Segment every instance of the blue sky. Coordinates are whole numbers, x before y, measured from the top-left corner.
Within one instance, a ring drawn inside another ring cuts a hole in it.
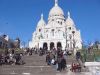
[[[54,0],[0,0],[0,34],[4,33],[8,35],[12,38],[15,39],[17,37],[18,37],[23,41],[28,42],[29,39],[30,41],[32,37],[32,33],[35,29],[38,21],[39,21],[41,13],[45,14],[44,15],[44,18],[47,23],[47,20],[50,9],[54,6]],[[69,11],[71,12],[71,16],[75,22],[77,28],[81,30],[82,39],[86,42],[92,42],[90,41],[100,40],[100,0],[59,0],[59,5],[63,10],[65,14],[65,17],[67,17],[67,12]]]

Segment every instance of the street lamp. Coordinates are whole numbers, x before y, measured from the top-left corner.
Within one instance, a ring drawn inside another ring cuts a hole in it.
[[[72,40],[72,35],[70,33],[69,37],[70,41],[70,50],[72,50],[72,43],[71,38]]]
[[[67,47],[67,28],[65,29],[66,31],[66,49]]]
[[[73,47],[74,55],[76,55],[75,43],[74,34],[75,36],[75,31],[72,31],[73,37]]]
[[[75,41],[74,37],[75,31],[72,31],[73,37],[73,51],[75,47]]]

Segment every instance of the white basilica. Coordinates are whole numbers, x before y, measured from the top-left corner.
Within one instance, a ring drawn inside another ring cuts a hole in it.
[[[61,50],[65,50],[65,49],[69,50],[73,50],[73,48],[81,49],[82,47],[82,41],[81,37],[80,30],[77,30],[75,26],[75,24],[72,18],[71,17],[70,12],[68,12],[67,18],[64,17],[64,13],[62,9],[60,8],[58,4],[58,0],[55,0],[55,4],[51,10],[50,10],[48,18],[48,22],[46,23],[43,18],[43,14],[41,14],[41,17],[38,23],[37,22],[37,27],[35,31],[34,31],[32,35],[32,39],[29,43],[29,47],[32,48],[34,47],[39,48],[45,48],[49,50],[53,49],[54,48],[58,49],[57,48],[59,47],[63,49]]]

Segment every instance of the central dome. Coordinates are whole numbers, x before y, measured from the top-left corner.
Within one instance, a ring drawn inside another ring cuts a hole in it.
[[[51,16],[54,15],[52,16],[57,15],[64,15],[64,13],[62,9],[58,6],[58,2],[59,1],[55,0],[55,6],[50,10],[49,15],[50,16]]]

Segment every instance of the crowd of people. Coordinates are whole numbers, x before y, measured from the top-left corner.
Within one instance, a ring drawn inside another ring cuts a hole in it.
[[[66,69],[64,68],[68,67],[66,65],[66,61],[67,53],[66,53],[59,48],[60,49],[55,50],[57,49],[54,49],[47,53],[46,58],[47,65],[51,65],[54,66],[57,71],[61,71]]]
[[[45,55],[47,52],[48,51],[42,48],[38,49],[39,48],[30,48],[32,49],[28,48],[25,48],[24,50],[25,54],[24,52],[25,55],[29,55],[29,56],[33,54],[38,54],[40,56]]]
[[[0,52],[0,65],[6,65],[4,64],[9,65],[15,64],[16,65],[21,65],[25,64],[25,62],[23,58],[25,55],[29,56],[33,54],[33,53],[36,54],[43,55],[44,54],[43,49],[39,49],[41,50],[35,48],[29,49],[31,48],[27,48],[21,49],[21,53],[20,50],[18,52],[17,50],[13,48],[14,49],[7,49],[3,52]]]
[[[66,63],[67,59],[67,56],[71,55],[71,53],[65,50],[61,50],[61,48],[56,49],[58,50],[54,49],[47,53],[46,58],[47,65],[50,65],[54,67],[57,71],[61,71],[66,69],[67,67],[67,61]],[[81,72],[82,67],[81,54],[79,51],[77,51],[76,56],[76,62],[72,62],[70,70],[73,72],[76,72],[76,70],[80,72]]]
[[[66,63],[67,59],[67,55],[68,56],[72,54],[66,50],[61,50],[61,48],[58,48],[57,51],[54,47],[51,51],[50,49],[49,51],[42,48],[39,49],[35,48],[30,48],[32,49],[28,48],[25,48],[23,53],[16,53],[14,49],[6,50],[5,53],[1,54],[0,55],[0,65],[7,64],[11,64],[9,65],[13,64],[18,65],[22,65],[26,63],[24,61],[23,58],[24,55],[30,56],[34,54],[39,54],[37,55],[41,56],[45,55],[46,57],[45,56],[46,60],[45,60],[47,64],[48,65],[49,65],[56,69],[58,71],[62,71],[66,69],[67,67],[67,61]],[[76,61],[79,61],[76,63],[72,62],[71,69],[69,69],[73,72],[77,71],[75,70],[81,71],[81,64],[82,66],[81,58],[81,54],[82,53],[78,52],[76,54]]]
[[[71,69],[69,69],[73,72],[77,72],[75,71],[81,72],[82,68],[84,65],[83,65],[81,53],[78,51],[76,53],[76,62],[72,62],[71,67]]]
[[[13,49],[7,49],[7,51],[6,49],[4,53],[0,53],[0,65],[5,65],[3,64],[10,65],[14,64],[17,65],[21,65],[25,64],[25,63],[23,59],[23,53],[15,53],[15,50]]]

